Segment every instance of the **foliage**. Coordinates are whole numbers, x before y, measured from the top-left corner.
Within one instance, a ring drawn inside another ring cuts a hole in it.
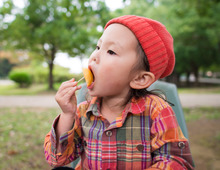
[[[5,40],[6,36],[4,35],[6,35],[6,31],[8,27],[9,22],[8,24],[8,22],[3,22],[7,16],[9,16],[11,13],[11,11],[13,8],[14,7],[12,1],[10,0],[5,0],[2,2],[3,6],[1,7],[0,8],[0,49],[4,49],[3,48],[6,42]]]
[[[108,11],[103,0],[96,1],[94,0],[84,0],[80,1],[72,0],[50,0],[46,1],[42,0],[27,0],[28,3],[22,11],[15,13],[16,17],[14,21],[10,23],[7,30],[4,29],[7,40],[7,45],[12,45],[18,49],[26,49],[38,54],[38,57],[44,57],[48,65],[48,72],[49,88],[53,90],[53,63],[57,52],[67,52],[71,57],[78,56],[84,57],[87,52],[91,50],[91,45],[100,33],[96,30],[97,26],[103,26],[103,24],[109,17]]]
[[[47,65],[45,68],[41,62],[33,60],[30,65],[30,66],[22,68],[15,68],[11,71],[14,72],[25,72],[30,74],[32,79],[32,83],[39,84],[46,84],[48,79],[48,70]],[[54,74],[54,83],[61,83],[65,81],[69,80],[73,78],[75,78],[75,80],[78,80],[83,76],[81,72],[81,74],[76,74],[70,73],[69,68],[66,68],[58,65],[54,65],[53,76]]]
[[[14,65],[10,63],[8,59],[3,58],[2,60],[0,57],[0,78],[4,78],[8,76],[8,74]]]
[[[209,70],[214,71],[220,64],[220,21],[220,15],[218,15],[220,8],[220,1],[216,0],[211,1],[201,0],[197,0],[193,1],[189,0],[184,1],[166,0],[122,0],[128,4],[124,8],[116,10],[110,14],[108,9],[105,5],[104,0],[81,0],[51,0],[47,1],[41,0],[29,0],[24,9],[20,11],[13,6],[12,0],[4,0],[4,6],[0,8],[1,12],[0,17],[3,20],[9,14],[17,15],[15,19],[12,23],[1,22],[0,27],[0,46],[13,46],[19,49],[27,49],[37,54],[36,57],[39,58],[43,57],[48,64],[49,85],[52,89],[53,77],[53,62],[57,52],[67,52],[72,57],[76,56],[85,57],[92,51],[92,47],[96,41],[97,37],[101,35],[97,28],[103,27],[106,22],[113,16],[118,16],[128,14],[139,15],[151,18],[162,22],[167,28],[174,38],[174,46],[176,57],[176,65],[173,76],[179,78],[181,74],[190,75],[191,72],[198,78],[198,70]],[[14,14],[13,11],[19,11]]]
[[[172,29],[173,34],[175,41],[175,51],[177,58],[177,66],[176,68],[177,72],[181,73],[185,72],[186,73],[192,72],[198,79],[198,72],[201,67],[205,68],[209,68],[214,63],[220,63],[219,54],[220,49],[219,48],[220,41],[219,36],[219,24],[218,20],[220,19],[217,14],[220,9],[220,3],[212,1],[213,2],[207,4],[207,1],[195,2],[191,1],[182,2],[176,3],[176,6],[174,6],[172,11],[176,20],[175,24]]]
[[[220,1],[216,0],[215,1],[197,0],[193,1],[189,0],[184,1],[166,0],[130,0],[130,4],[123,9],[117,10],[115,13],[116,16],[127,14],[131,14],[144,16],[150,18],[157,20],[163,23],[174,38],[174,47],[176,58],[175,75],[179,78],[181,74],[185,73],[188,75],[192,72],[197,78],[199,69],[208,70],[213,69],[213,65],[216,66],[220,65],[220,59],[219,55],[220,51],[220,22],[219,24],[220,17],[219,13],[220,9]]]
[[[29,73],[25,72],[11,72],[9,76],[9,78],[19,84],[19,87],[23,88],[26,87],[30,86],[32,82],[31,75]]]
[[[55,71],[54,76],[54,82],[58,83],[62,83],[62,82],[72,79],[73,77],[76,81],[83,77],[83,76],[82,72],[81,74],[69,74],[71,73],[66,74],[62,72],[59,72]]]

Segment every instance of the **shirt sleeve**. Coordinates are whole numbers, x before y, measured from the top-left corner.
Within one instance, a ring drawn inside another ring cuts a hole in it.
[[[151,132],[151,147],[153,159],[153,163],[152,168],[164,169],[175,170],[190,169],[194,169],[193,165],[194,166],[191,154],[188,140],[185,138],[178,124],[177,120],[173,111],[171,107],[169,105],[168,107],[155,111],[152,117]]]
[[[67,132],[60,136],[59,141],[59,143],[56,142],[56,137],[55,128],[60,116],[60,114],[54,121],[50,132],[46,135],[44,145],[44,149],[45,157],[47,161],[50,165],[54,167],[66,165],[68,164],[80,156],[83,151],[82,136],[81,128],[79,119],[76,117],[73,127],[70,131]],[[57,145],[61,145],[61,152],[57,153]]]

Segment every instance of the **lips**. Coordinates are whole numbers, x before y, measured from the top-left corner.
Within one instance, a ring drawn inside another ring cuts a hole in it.
[[[88,89],[92,89],[94,87],[94,83],[94,82],[90,84],[92,85],[87,86]]]

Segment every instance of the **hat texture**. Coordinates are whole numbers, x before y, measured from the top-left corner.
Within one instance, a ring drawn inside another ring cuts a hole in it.
[[[141,45],[147,57],[149,64],[150,68],[150,72],[152,72],[155,76],[156,80],[160,78],[163,78],[171,74],[174,68],[175,62],[175,56],[173,48],[173,39],[169,32],[167,30],[165,26],[159,22],[151,19],[139,16],[131,15],[125,15],[127,16],[122,16],[111,20],[106,24],[105,29],[111,24],[116,23],[122,24],[123,25],[130,29],[134,34]]]

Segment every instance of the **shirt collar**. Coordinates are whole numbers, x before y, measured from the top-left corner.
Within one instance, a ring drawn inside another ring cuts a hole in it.
[[[146,97],[142,97],[138,99],[132,98],[131,100],[125,107],[122,113],[122,115],[128,114],[126,113],[138,114],[144,112],[145,109]],[[101,99],[97,97],[93,97],[91,100],[91,101],[87,110],[86,116],[88,117],[86,118],[90,118],[91,114],[93,114],[95,116],[101,116],[100,111],[100,103]]]
[[[87,118],[91,118],[89,117],[93,114],[95,116],[101,116],[100,111],[100,103],[101,99],[97,97],[93,97],[90,102],[89,105],[89,106],[86,113]]]

